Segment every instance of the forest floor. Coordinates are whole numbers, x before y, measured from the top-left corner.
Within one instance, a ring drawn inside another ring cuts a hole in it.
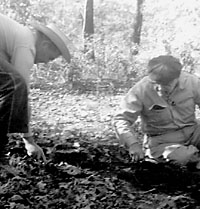
[[[129,158],[127,151],[118,143],[111,125],[111,121],[121,99],[122,95],[69,94],[63,87],[59,89],[47,90],[32,89],[30,97],[32,108],[32,116],[31,123],[37,143],[43,148],[48,160],[47,164],[34,160],[27,156],[22,142],[19,135],[12,135],[7,149],[9,157],[9,162],[10,166],[1,166],[0,181],[0,208],[23,209],[53,209],[57,208],[74,209],[172,209],[187,209],[200,208],[200,173],[185,167],[179,167],[175,165],[167,163],[162,163],[158,164],[151,161],[145,161],[137,163],[132,163]]]

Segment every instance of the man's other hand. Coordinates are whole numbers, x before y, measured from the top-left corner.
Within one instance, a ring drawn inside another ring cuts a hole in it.
[[[43,151],[41,147],[35,143],[33,139],[27,138],[23,138],[24,144],[25,142],[25,147],[27,151],[27,153],[28,155],[33,157],[39,160],[43,160],[46,164],[46,160],[47,161]]]
[[[142,147],[139,143],[136,143],[132,144],[129,148],[129,154],[133,162],[137,162],[143,159],[144,159],[144,153]]]

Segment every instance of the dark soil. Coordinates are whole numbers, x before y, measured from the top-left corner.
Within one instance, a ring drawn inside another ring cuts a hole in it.
[[[38,208],[42,208],[93,209],[108,208],[145,209],[157,209],[186,208],[190,209],[195,208],[200,208],[200,172],[168,163],[157,163],[148,160],[137,163],[132,163],[129,158],[127,151],[117,143],[113,144],[92,143],[87,137],[80,134],[68,138],[64,144],[57,144],[49,139],[36,139],[44,150],[49,161],[46,165],[27,156],[22,142],[14,137],[11,138],[7,150],[9,154],[9,166],[5,165],[1,165],[0,186],[0,208],[13,208],[20,209],[29,208],[33,209]]]

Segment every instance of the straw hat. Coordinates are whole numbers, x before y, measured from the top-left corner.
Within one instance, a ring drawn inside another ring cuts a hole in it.
[[[37,30],[46,35],[57,47],[60,51],[62,55],[66,60],[69,64],[71,60],[71,56],[70,53],[68,49],[68,46],[71,45],[70,41],[63,32],[58,29],[54,24],[50,24],[46,26],[39,24],[35,23],[37,24],[33,24],[33,27]]]

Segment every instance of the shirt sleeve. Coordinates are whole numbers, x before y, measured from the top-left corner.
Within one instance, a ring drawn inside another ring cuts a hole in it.
[[[192,80],[192,88],[195,92],[194,91],[194,96],[195,104],[198,105],[199,109],[200,107],[200,78],[196,76],[194,76]]]
[[[34,53],[29,48],[25,47],[18,47],[15,51],[12,57],[11,62],[14,66],[17,72],[24,78],[27,85],[29,91],[30,85],[30,69],[33,67],[34,63]],[[30,114],[31,109],[30,102],[28,105],[29,119],[31,116],[31,112]],[[29,133],[31,133],[31,129],[29,123],[28,125]]]
[[[115,131],[119,139],[127,148],[131,146],[131,144],[135,143],[137,142],[137,138],[132,126],[135,122],[140,114],[140,113],[142,109],[142,104],[140,100],[136,94],[135,93],[134,94],[135,90],[133,87],[123,99],[121,103],[120,109],[115,116],[113,120],[113,124],[115,129]]]
[[[30,81],[30,69],[33,67],[34,63],[34,55],[30,48],[24,47],[18,47],[15,51],[12,57],[11,63],[15,66],[16,69],[25,80],[27,84],[27,85],[29,89]]]

